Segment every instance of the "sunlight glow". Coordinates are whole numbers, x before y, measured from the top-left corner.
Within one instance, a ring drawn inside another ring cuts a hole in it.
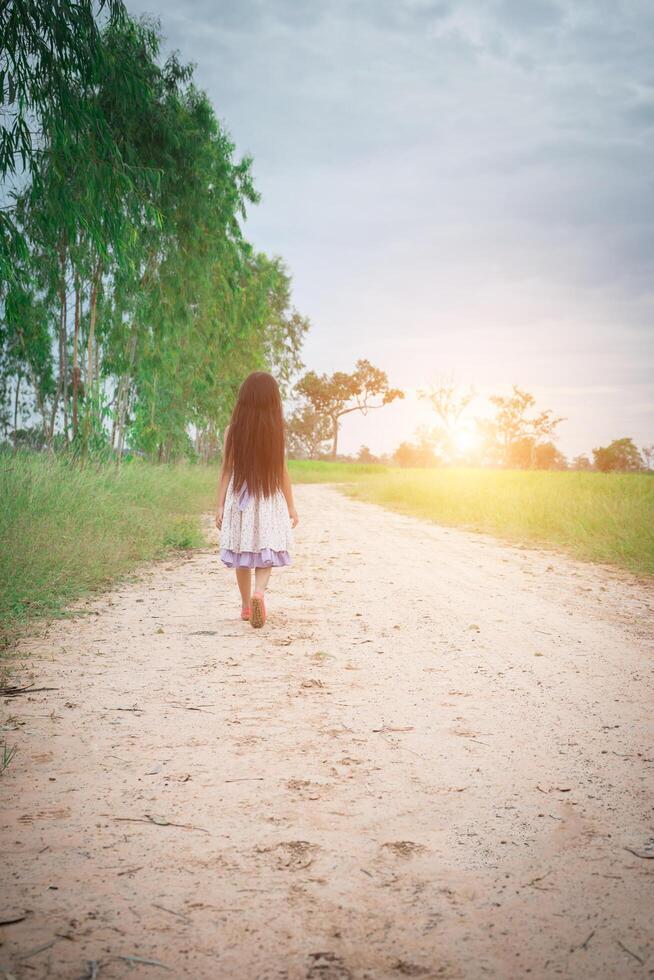
[[[456,450],[461,454],[466,454],[479,448],[480,440],[478,431],[467,428],[461,428],[454,433],[453,439]]]

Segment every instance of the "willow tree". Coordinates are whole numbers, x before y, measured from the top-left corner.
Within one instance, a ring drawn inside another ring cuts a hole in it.
[[[32,387],[32,396],[45,419],[45,398],[52,394],[50,380],[52,368],[44,339],[45,304],[34,268],[43,273],[45,257],[41,244],[28,241],[24,219],[28,205],[43,200],[45,175],[51,163],[50,144],[54,133],[80,143],[92,128],[108,152],[111,139],[80,94],[81,79],[88,87],[97,82],[104,55],[101,26],[118,24],[126,17],[122,0],[78,0],[74,5],[65,0],[41,3],[6,0],[0,6],[0,178],[3,194],[3,206],[0,210],[0,300],[3,316],[0,325],[0,368],[3,388],[14,400],[14,430],[18,421],[18,409],[25,382]],[[60,255],[54,248],[50,261],[53,268],[61,264]],[[72,201],[65,216],[70,216],[75,207]]]
[[[140,165],[123,124],[129,108],[137,114],[149,97],[151,70],[158,43],[155,31],[117,15],[100,32],[96,25],[93,34],[93,58],[67,61],[66,88],[39,104],[40,144],[31,161],[30,179],[16,201],[12,219],[20,245],[12,253],[12,274],[4,283],[3,351],[16,350],[21,328],[21,307],[26,293],[36,293],[52,320],[54,372],[58,379],[48,409],[50,443],[59,407],[63,403],[64,433],[68,430],[68,403],[71,395],[73,429],[76,434],[78,398],[84,378],[84,432],[88,441],[94,405],[98,401],[97,382],[100,360],[96,326],[104,282],[116,266],[128,264],[143,216],[151,210],[151,191],[158,179],[155,171]],[[69,361],[68,302],[71,283],[73,287],[72,381]],[[36,396],[37,408],[45,418],[46,410]]]
[[[256,254],[242,236],[241,225],[249,206],[259,201],[251,180],[251,160],[234,158],[234,146],[218,122],[206,95],[191,85],[168,94],[166,118],[179,150],[168,158],[171,165],[161,170],[161,195],[162,235],[164,244],[152,273],[139,283],[138,300],[127,346],[130,359],[122,382],[118,445],[129,422],[126,409],[131,404],[132,414],[129,443],[162,460],[189,448],[189,426],[193,427],[199,447],[205,456],[215,451],[219,433],[229,413],[240,379],[250,370],[268,366],[277,369],[283,379],[299,366],[299,349],[308,323],[290,306],[290,280],[280,261]]]
[[[81,141],[98,122],[89,106],[79,96],[80,79],[92,84],[96,83],[105,57],[102,25],[114,26],[124,22],[126,14],[122,0],[76,0],[50,0],[46,3],[5,0],[0,5],[0,103],[2,110],[0,130],[0,178],[5,184],[8,177],[20,177],[23,184],[26,180],[37,196],[41,190],[41,176],[48,156],[44,151],[45,116],[57,120],[58,131]],[[25,250],[25,241],[16,223],[14,210],[9,206],[0,210],[0,282],[9,281],[15,276],[15,257]],[[111,140],[109,133],[99,131],[109,150]]]

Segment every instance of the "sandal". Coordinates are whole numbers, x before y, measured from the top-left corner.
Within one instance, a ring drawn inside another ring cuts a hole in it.
[[[253,628],[261,628],[265,624],[266,618],[266,612],[263,593],[259,592],[255,592],[252,596],[250,622]]]
[[[251,610],[249,606],[248,608],[244,609],[242,608],[240,616],[241,620],[248,621],[250,620],[251,612]]]

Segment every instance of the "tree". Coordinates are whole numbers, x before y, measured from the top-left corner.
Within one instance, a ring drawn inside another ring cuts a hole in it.
[[[586,454],[581,454],[574,457],[572,464],[572,469],[579,471],[591,471],[594,467]]]
[[[0,279],[0,424],[14,429],[14,444],[25,418],[39,422],[48,447],[71,441],[73,452],[84,457],[92,450],[121,457],[126,445],[163,461],[192,451],[191,432],[198,452],[206,460],[216,452],[242,377],[256,368],[274,370],[285,387],[301,367],[300,349],[309,324],[291,304],[290,277],[281,260],[257,253],[243,237],[242,227],[248,208],[259,200],[251,178],[251,159],[238,157],[206,94],[193,85],[192,70],[173,55],[161,62],[159,29],[147,20],[131,20],[118,0],[83,0],[73,5],[56,0],[49,6],[10,0],[0,8],[0,86],[11,131],[0,140],[0,174],[15,170],[16,153],[24,156],[20,194],[3,193],[10,206],[11,233],[1,239],[10,251],[0,258],[12,273]],[[38,145],[27,144],[22,121],[29,118],[38,128]]]
[[[53,0],[47,3],[6,0],[0,7],[0,83],[3,119],[0,129],[0,180],[18,176],[19,185],[27,182],[29,191],[38,196],[47,156],[43,151],[43,132],[55,125],[59,133],[67,137],[71,146],[80,145],[92,134],[104,144],[104,155],[111,155],[120,173],[118,155],[102,119],[95,114],[92,102],[84,98],[81,81],[87,91],[97,84],[106,59],[102,36],[102,24],[110,28],[123,24],[127,16],[122,0],[79,0],[75,4],[64,0]],[[15,257],[25,252],[26,243],[15,221],[14,209],[11,204],[0,209],[0,281],[10,281],[16,274]],[[14,197],[6,188],[5,201]],[[93,158],[89,147],[88,162]]]
[[[534,396],[513,384],[511,396],[491,396],[490,400],[497,410],[494,421],[480,420],[480,426],[485,432],[491,448],[499,458],[500,462],[507,466],[515,465],[526,467],[536,467],[536,447],[547,441],[552,441],[556,428],[565,419],[555,416],[551,410],[545,410],[531,416],[527,414],[536,405]],[[524,452],[525,446],[529,447],[528,459]]]
[[[631,438],[623,438],[612,441],[608,446],[593,449],[594,464],[597,469],[603,472],[621,471],[632,472],[643,470],[643,459],[638,449]]]
[[[296,391],[321,419],[330,423],[332,444],[331,455],[334,459],[337,454],[340,419],[350,413],[358,411],[365,415],[371,410],[380,408],[396,400],[404,397],[404,391],[390,387],[386,373],[375,367],[368,360],[362,359],[356,362],[355,371],[351,374],[336,372],[330,376],[309,372],[296,384]]]
[[[373,454],[368,446],[362,445],[359,450],[356,458],[358,463],[365,464],[372,464],[379,463],[380,459]]]
[[[567,465],[566,458],[551,441],[537,443],[532,436],[525,436],[511,442],[507,448],[506,463],[509,467],[524,469],[532,468],[537,469],[565,469]]]
[[[435,453],[432,445],[426,442],[422,441],[415,443],[405,441],[398,446],[393,456],[394,462],[399,466],[405,468],[426,468],[438,466],[441,462]]]
[[[54,105],[71,134],[83,122],[75,111],[75,90],[80,76],[93,77],[103,53],[98,17],[105,7],[110,23],[118,23],[126,16],[123,0],[78,0],[74,5],[66,0],[52,0],[48,3],[24,3],[17,0],[7,0],[0,6],[0,72],[2,76],[4,108],[6,119],[0,132],[0,176],[16,172],[18,157],[24,170],[38,157],[38,149],[33,142],[33,123]]]
[[[430,437],[450,463],[459,455],[456,439],[464,413],[475,397],[475,390],[460,391],[457,385],[450,379],[439,379],[427,389],[419,391],[419,397],[429,402],[433,408],[439,421],[438,426],[430,432]]]
[[[330,420],[320,415],[309,405],[305,405],[292,414],[286,423],[288,448],[289,454],[293,457],[316,459],[325,453],[332,434],[332,429]]]
[[[534,465],[536,469],[559,470],[566,469],[568,465],[565,455],[558,449],[552,441],[546,441],[541,443],[537,443],[533,449],[534,457]]]
[[[645,461],[646,468],[649,472],[653,467],[654,461],[654,444],[650,444],[650,445],[642,447],[641,452],[643,457]]]

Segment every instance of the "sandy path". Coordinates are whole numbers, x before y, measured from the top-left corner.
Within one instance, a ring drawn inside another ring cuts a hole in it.
[[[8,704],[22,725],[8,737],[19,753],[2,779],[2,907],[31,909],[24,921],[0,927],[0,967],[16,978],[93,977],[97,960],[100,978],[165,976],[164,967],[119,957],[159,961],[174,977],[291,980],[525,977],[621,978],[654,976],[654,860],[636,856],[654,835],[652,717],[654,592],[624,575],[396,515],[345,499],[329,487],[300,487],[296,566],[273,576],[268,627],[259,633],[237,620],[233,581],[212,552],[149,568],[141,580],[89,604],[90,615],[55,625],[25,646],[37,683],[58,689]]]

